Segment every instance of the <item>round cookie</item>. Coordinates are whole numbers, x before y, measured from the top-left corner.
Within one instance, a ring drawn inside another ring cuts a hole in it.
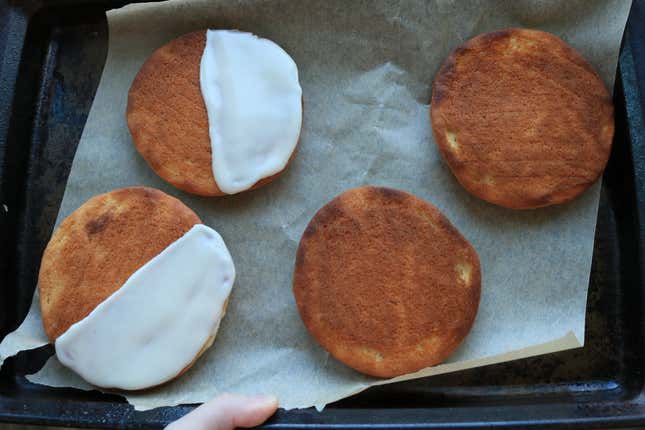
[[[158,176],[177,188],[190,193],[206,196],[223,196],[227,194],[220,190],[213,176],[212,157],[208,118],[200,86],[200,64],[206,40],[206,31],[196,31],[177,38],[156,50],[145,62],[137,74],[128,92],[127,122],[135,147]],[[255,189],[270,182],[282,173],[282,171],[256,182],[250,189]],[[295,148],[287,165],[291,162],[295,153]]]
[[[443,157],[461,184],[472,194],[491,203],[514,209],[528,209],[563,203],[572,200],[593,184],[600,176],[608,160],[614,131],[612,100],[602,81],[589,63],[575,50],[553,35],[542,31],[519,29],[511,29],[479,35],[468,41],[453,52],[441,67],[434,82],[430,114],[436,143]]]
[[[73,212],[62,222],[51,238],[44,252],[40,267],[38,287],[44,330],[52,343],[73,324],[83,319],[96,307],[122,286],[133,273],[183,235],[195,225],[201,222],[198,216],[180,201],[158,190],[145,187],[129,187],[94,196]]]
[[[320,209],[310,221],[299,244],[295,265],[293,289],[297,305],[304,324],[316,340],[337,359],[360,372],[379,377],[392,377],[413,372],[442,362],[458,347],[473,325],[479,304],[481,284],[479,259],[474,249],[439,210],[430,204],[408,193],[382,187],[360,187],[345,192]]]

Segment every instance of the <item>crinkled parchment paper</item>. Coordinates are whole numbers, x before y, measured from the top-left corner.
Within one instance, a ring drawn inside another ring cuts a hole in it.
[[[143,184],[161,189],[181,199],[224,237],[234,258],[238,274],[231,301],[214,346],[184,377],[151,391],[126,394],[127,399],[139,409],[204,401],[222,391],[277,394],[284,409],[324,405],[375,385],[436,374],[581,346],[584,338],[585,308],[599,192],[598,184],[570,204],[553,208],[518,212],[495,207],[475,199],[461,188],[441,159],[432,139],[428,113],[432,79],[449,52],[467,39],[482,32],[509,27],[539,28],[556,34],[581,52],[597,69],[607,85],[612,87],[619,46],[630,3],[626,0],[499,1],[472,1],[428,0],[348,2],[340,0],[301,1],[297,0],[172,0],[164,3],[132,5],[109,13],[110,42],[107,63],[73,166],[59,215],[59,221],[93,195],[126,186]],[[301,234],[315,211],[343,190],[366,184],[389,186],[411,192],[437,205],[472,243],[480,255],[483,272],[483,294],[476,324],[462,347],[445,364],[388,381],[366,377],[340,364],[315,343],[301,323],[291,290],[294,257]],[[125,121],[127,90],[140,65],[152,51],[182,33],[205,28],[240,29],[272,39],[286,49],[298,64],[304,96],[304,126],[298,151],[288,170],[275,182],[258,190],[224,198],[200,198],[175,190],[158,178],[134,149]],[[7,337],[0,348],[0,359],[47,342],[41,327],[38,306],[34,306],[21,329]],[[90,387],[52,358],[41,371],[29,378],[32,382],[54,386]]]

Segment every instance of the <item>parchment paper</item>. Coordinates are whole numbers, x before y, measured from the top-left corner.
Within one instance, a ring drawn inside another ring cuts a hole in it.
[[[608,86],[612,88],[619,46],[630,3],[626,0],[604,1],[476,1],[424,0],[347,2],[340,0],[299,1],[293,0],[175,0],[163,3],[132,5],[109,13],[110,42],[107,63],[73,166],[59,215],[59,221],[93,195],[126,186],[142,184],[157,187],[183,200],[224,237],[239,271],[228,310],[213,348],[182,378],[151,391],[125,395],[137,409],[204,401],[222,391],[277,394],[282,408],[320,407],[373,385],[436,374],[581,346],[584,338],[585,308],[599,192],[598,184],[570,204],[553,208],[521,212],[502,209],[475,199],[462,189],[443,163],[432,141],[428,110],[432,80],[442,61],[456,45],[479,33],[513,26],[543,29],[556,34],[576,48],[594,65]],[[386,382],[360,375],[333,359],[308,335],[299,317],[291,290],[294,256],[301,234],[316,210],[344,190],[366,184],[389,186],[411,192],[437,205],[472,243],[482,259],[483,286],[480,310],[474,328],[462,347],[444,364]],[[240,28],[274,40],[290,53],[298,65],[304,96],[304,126],[298,151],[288,170],[276,182],[255,191],[224,198],[201,198],[182,193],[160,180],[134,149],[124,118],[128,87],[141,64],[152,51],[180,34],[203,28]],[[41,327],[38,305],[34,305],[23,325],[0,345],[0,359],[47,342]],[[52,358],[30,381],[53,386],[90,387]]]

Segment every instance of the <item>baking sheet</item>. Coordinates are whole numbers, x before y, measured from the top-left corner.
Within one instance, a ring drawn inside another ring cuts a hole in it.
[[[204,401],[222,391],[277,394],[284,409],[324,405],[374,385],[463,369],[581,346],[584,338],[585,307],[599,192],[598,184],[572,203],[559,207],[520,212],[502,209],[477,200],[462,189],[442,161],[433,143],[428,114],[432,78],[453,47],[482,32],[511,27],[537,28],[555,33],[576,48],[595,66],[608,87],[612,87],[620,41],[631,1],[476,1],[424,0],[367,2],[268,0],[174,0],[162,3],[132,5],[108,13],[110,40],[105,70],[72,167],[58,221],[95,194],[130,185],[152,185],[180,198],[223,236],[235,261],[238,275],[227,314],[214,345],[184,377],[156,389],[125,396],[138,409]],[[300,321],[291,290],[293,264],[299,238],[316,210],[345,189],[365,184],[389,186],[411,192],[439,206],[480,254],[483,277],[480,311],[471,334],[446,364],[387,381],[362,376],[336,361],[313,341]],[[195,198],[160,181],[134,149],[125,121],[126,92],[140,65],[153,50],[177,36],[201,28],[236,28],[270,38],[287,50],[298,64],[305,105],[303,130],[297,155],[280,179],[256,191],[223,198]],[[20,350],[33,348],[47,342],[41,326],[38,305],[33,305],[23,325],[0,344],[0,361]],[[52,358],[40,372],[28,378],[33,382],[54,386],[90,387]]]

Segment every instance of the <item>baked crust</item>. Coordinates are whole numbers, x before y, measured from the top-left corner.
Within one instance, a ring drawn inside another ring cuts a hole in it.
[[[442,66],[435,79],[430,113],[435,141],[443,157],[461,184],[472,194],[491,203],[514,209],[528,209],[563,203],[572,200],[593,184],[600,176],[608,160],[614,131],[613,107],[610,95],[592,66],[575,50],[553,35],[542,31],[519,29],[509,29],[477,36],[454,50]]]
[[[440,211],[430,204],[408,193],[381,187],[361,187],[344,192],[319,210],[307,226],[298,247],[294,275],[294,295],[303,322],[315,339],[337,359],[360,372],[379,377],[392,377],[413,372],[442,362],[455,350],[469,332],[475,319],[480,298],[481,280],[479,259],[474,249]]]

